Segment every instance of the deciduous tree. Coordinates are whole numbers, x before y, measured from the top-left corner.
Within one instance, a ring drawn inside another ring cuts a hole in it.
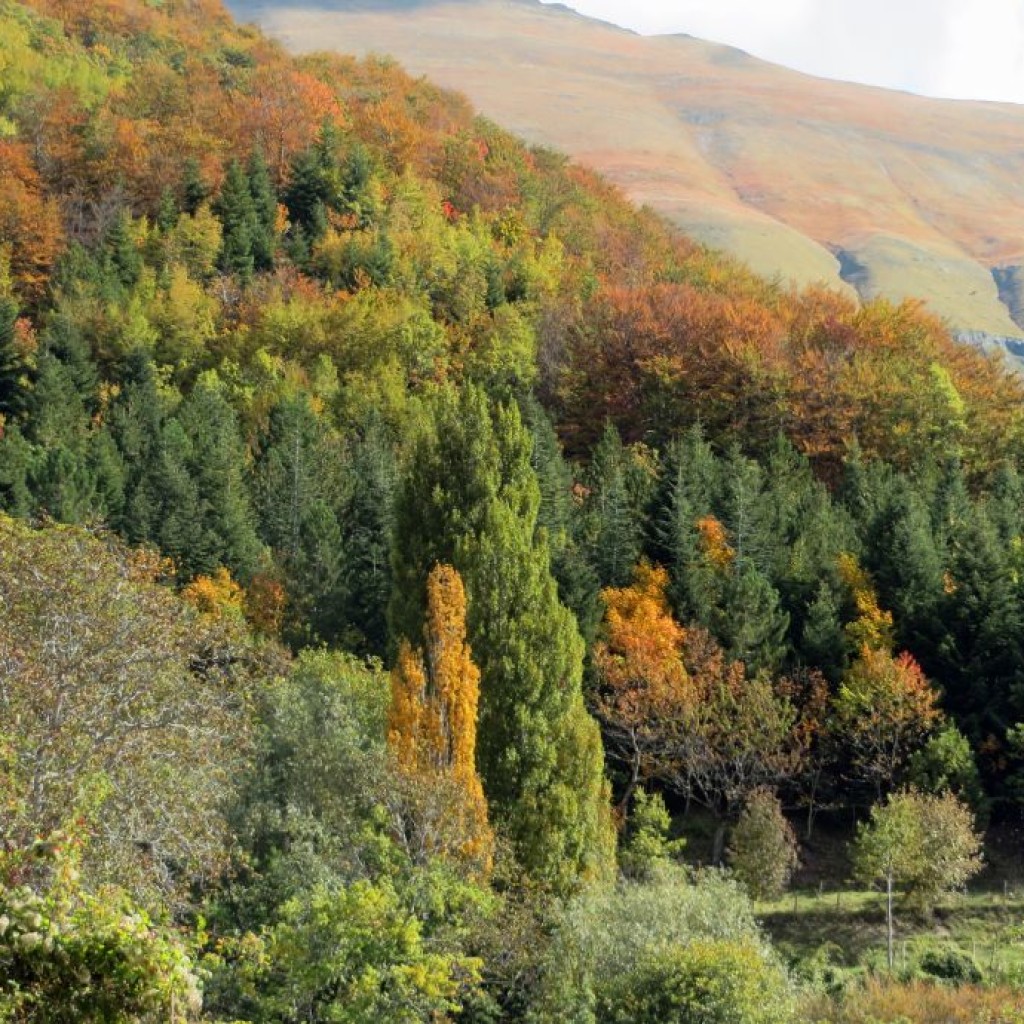
[[[460,576],[450,565],[436,565],[427,581],[427,611],[422,650],[403,640],[392,676],[392,701],[389,722],[389,741],[400,771],[412,784],[402,830],[407,843],[420,857],[446,853],[458,857],[483,875],[489,871],[493,855],[493,839],[487,819],[487,807],[476,765],[477,719],[481,678],[466,640],[466,597]],[[445,804],[439,808],[428,797],[435,787],[441,790]],[[431,808],[441,811],[442,829],[429,813]]]

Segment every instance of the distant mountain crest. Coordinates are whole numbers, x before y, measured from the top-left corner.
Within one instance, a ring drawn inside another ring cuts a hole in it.
[[[861,296],[921,297],[956,329],[976,337],[1024,339],[1024,106],[935,100],[875,88],[821,80],[761,61],[739,50],[680,35],[647,38],[536,0],[315,0],[311,3],[233,0],[228,5],[241,17],[257,21],[295,50],[325,49],[392,54],[411,70],[466,93],[481,111],[533,142],[554,146],[599,169],[635,199],[663,212],[698,239],[736,254],[762,274],[856,290]]]

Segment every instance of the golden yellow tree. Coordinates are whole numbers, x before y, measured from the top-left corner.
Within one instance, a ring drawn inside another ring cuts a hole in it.
[[[892,613],[880,607],[874,586],[868,574],[859,564],[855,556],[844,552],[838,559],[839,576],[851,592],[858,617],[844,627],[844,633],[852,650],[859,651],[865,648],[874,651],[892,652],[894,644],[894,626]]]
[[[428,577],[424,649],[414,649],[407,639],[402,641],[392,677],[392,700],[389,718],[389,741],[403,785],[397,822],[408,849],[416,856],[455,855],[482,873],[490,870],[494,843],[481,781],[476,768],[476,742],[480,676],[466,638],[466,597],[461,577],[452,566],[437,564]]]

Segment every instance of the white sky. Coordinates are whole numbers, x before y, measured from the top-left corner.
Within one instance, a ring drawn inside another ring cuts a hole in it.
[[[945,97],[1000,100],[1024,103],[1024,0],[563,0],[577,11],[648,34],[679,32],[740,47],[757,56],[813,74]]]

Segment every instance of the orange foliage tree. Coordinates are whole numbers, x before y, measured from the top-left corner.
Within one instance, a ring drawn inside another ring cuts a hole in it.
[[[393,674],[388,740],[404,785],[397,816],[401,837],[415,856],[454,855],[482,873],[489,871],[494,847],[482,785],[476,769],[476,742],[480,676],[466,639],[466,597],[461,578],[453,567],[439,564],[431,571],[427,583],[427,610],[422,651],[403,639]]]
[[[46,286],[49,273],[63,243],[63,234],[58,202],[43,195],[39,176],[30,161],[26,147],[20,144],[0,141],[0,246],[9,249],[10,270],[19,293],[30,302],[40,298]]]
[[[603,637],[594,652],[601,685],[596,708],[604,726],[610,753],[628,767],[629,777],[624,803],[640,781],[655,780],[715,811],[723,823],[715,855],[720,855],[725,826],[753,790],[799,773],[812,747],[821,722],[821,680],[812,680],[807,715],[798,714],[791,697],[798,689],[787,681],[776,683],[764,673],[749,678],[741,661],[730,661],[711,635],[698,627],[683,628],[672,619],[665,593],[667,575],[663,569],[640,564],[631,587],[603,591],[606,608]]]
[[[595,708],[605,728],[609,755],[625,764],[630,774],[619,808],[625,809],[637,785],[646,779],[664,777],[673,756],[674,738],[689,717],[693,694],[682,659],[685,631],[672,617],[665,592],[669,576],[663,568],[643,563],[636,568],[634,583],[626,588],[608,588],[601,593],[606,607],[603,636],[594,649],[594,661],[602,686]]]
[[[892,613],[880,607],[874,586],[868,574],[852,554],[844,553],[839,556],[838,567],[839,576],[850,591],[857,614],[856,618],[845,626],[844,633],[852,650],[857,651],[866,648],[876,651],[891,652],[894,641],[894,622]]]

